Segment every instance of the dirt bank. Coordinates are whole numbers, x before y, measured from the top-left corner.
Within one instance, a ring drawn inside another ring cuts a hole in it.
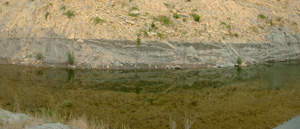
[[[264,0],[260,1],[234,0],[221,1],[195,0],[188,1],[176,0],[143,0],[139,1],[109,0],[98,1],[94,0],[83,1],[61,0],[46,1],[38,0],[31,1],[23,0],[11,0],[9,1],[1,1],[0,8],[0,62],[4,63],[25,65],[40,66],[68,67],[68,60],[67,52],[74,52],[74,63],[73,68],[136,68],[176,68],[213,67],[227,67],[234,66],[238,57],[242,58],[247,65],[272,61],[282,61],[294,59],[299,59],[300,47],[299,22],[300,16],[299,12],[300,4],[297,0]]]

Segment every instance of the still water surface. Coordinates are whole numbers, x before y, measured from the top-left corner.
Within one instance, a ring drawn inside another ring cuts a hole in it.
[[[170,117],[176,125],[178,129],[183,128],[187,119],[194,122],[192,128],[196,129],[237,128],[273,128],[296,116],[300,115],[300,62],[288,62],[254,66],[240,69],[236,68],[214,69],[170,70],[164,70],[150,71],[142,70],[138,71],[116,70],[75,70],[44,68],[36,68],[7,65],[0,65],[0,107],[7,110],[22,112],[55,112],[60,113],[66,116],[85,116],[90,119],[108,122],[112,125],[116,123],[128,125],[133,128],[170,128]]]

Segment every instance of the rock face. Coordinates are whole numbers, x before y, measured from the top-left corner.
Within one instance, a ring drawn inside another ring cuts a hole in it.
[[[31,126],[27,125],[33,119],[28,116],[28,115],[21,113],[14,113],[0,109],[0,127],[1,129],[4,128],[4,129],[8,128],[12,128],[35,129],[70,129],[70,126],[64,125],[60,123],[57,123],[53,124],[47,123],[35,126]]]
[[[207,67],[227,67],[234,66],[238,56],[248,65],[270,61],[282,61],[299,59],[300,26],[299,1],[278,1],[262,0],[258,2],[254,1],[246,1],[228,0],[224,1],[196,0],[192,1],[172,0],[134,1],[130,2],[105,0],[101,1],[67,1],[55,0],[50,2],[44,1],[10,0],[8,4],[0,4],[0,63],[40,66],[46,65],[67,67],[67,52],[74,52],[75,65],[69,67],[74,68],[165,68],[174,68],[178,65],[182,68]],[[201,17],[200,21],[195,21],[192,14]],[[43,59],[37,60],[37,54],[42,55]],[[180,18],[173,17],[176,12]],[[141,43],[136,43],[139,36]]]
[[[45,38],[0,38],[0,62],[2,63],[28,65],[61,65],[64,67],[68,67],[68,52],[74,52],[75,67],[80,68],[135,68],[163,68],[179,66],[182,68],[209,67],[234,67],[238,57],[241,57],[242,61],[249,65],[273,61],[279,61],[296,60],[300,59],[300,48],[299,35],[295,35],[285,32],[280,31],[278,28],[274,28],[275,32],[266,36],[268,40],[264,43],[212,43],[168,41],[169,42],[150,41],[142,42],[139,46],[135,41],[125,40],[86,39]],[[41,53],[43,55],[43,59],[37,60],[37,53]]]
[[[69,126],[58,123],[54,123],[56,124],[44,124],[32,127],[25,128],[28,129],[70,129],[70,127]]]
[[[25,122],[30,120],[30,117],[24,114],[20,113],[14,113],[10,112],[0,109],[0,127],[4,127],[3,128],[7,125],[9,125],[19,123],[25,123]]]

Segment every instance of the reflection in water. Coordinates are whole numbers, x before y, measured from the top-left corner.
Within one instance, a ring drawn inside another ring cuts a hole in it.
[[[300,74],[299,62],[285,64],[281,63],[269,65],[262,65],[245,68],[208,69],[147,71],[147,70],[138,71],[90,70],[43,69],[5,65],[0,65],[0,107],[10,110],[19,110],[25,112],[39,111],[44,112],[56,111],[62,113],[78,115],[84,115],[94,119],[104,120],[108,120],[114,123],[124,123],[136,128],[169,128],[170,118],[175,122],[178,128],[184,128],[184,122],[187,115],[196,120],[191,128],[272,128],[285,121],[299,114],[300,114]]]

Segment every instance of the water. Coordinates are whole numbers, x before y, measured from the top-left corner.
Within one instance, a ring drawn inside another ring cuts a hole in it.
[[[164,70],[152,71],[142,70],[138,71],[114,70],[75,70],[44,68],[36,68],[7,65],[0,65],[0,107],[7,110],[22,112],[39,112],[48,115],[54,112],[67,116],[85,116],[89,119],[108,122],[112,125],[116,123],[128,125],[133,128],[170,128],[170,117],[176,124],[177,128],[184,128],[186,118],[194,122],[191,128],[223,128],[273,128],[296,116],[300,115],[300,62],[289,62],[255,66],[244,68],[206,69],[180,70]]]

